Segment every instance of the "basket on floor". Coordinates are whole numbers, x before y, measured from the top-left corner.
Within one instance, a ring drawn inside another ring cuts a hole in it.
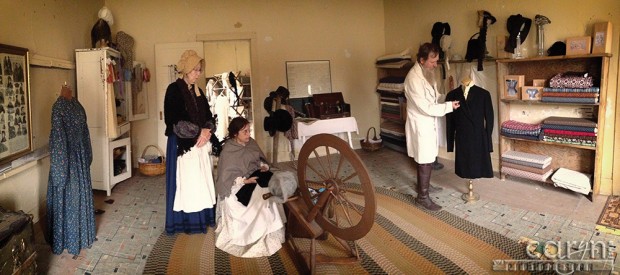
[[[165,174],[166,168],[166,164],[164,155],[160,148],[155,145],[148,145],[143,151],[141,158],[144,159],[146,153],[149,148],[155,148],[159,153],[160,158],[161,156],[161,163],[145,163],[139,162],[139,170],[143,175],[150,176],[156,176],[160,175]]]
[[[360,143],[363,150],[371,152],[371,151],[375,151],[381,148],[382,148],[383,144],[382,139],[377,138],[376,131],[375,127],[370,127],[367,132],[366,139],[364,139],[360,140]],[[373,130],[373,137],[371,140],[369,137],[370,131]]]

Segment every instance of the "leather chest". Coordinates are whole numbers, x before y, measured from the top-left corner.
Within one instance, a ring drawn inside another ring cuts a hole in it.
[[[34,245],[34,232],[33,228],[32,217],[22,212],[8,211],[0,206],[0,275],[11,274],[36,274],[36,253]]]

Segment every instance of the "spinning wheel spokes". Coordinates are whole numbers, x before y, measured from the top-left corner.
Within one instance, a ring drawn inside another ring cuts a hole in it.
[[[351,241],[359,239],[366,235],[374,222],[376,207],[374,196],[374,188],[364,165],[359,157],[349,146],[346,142],[335,136],[327,134],[320,134],[309,138],[301,149],[298,160],[298,177],[300,193],[306,205],[310,208],[320,205],[319,199],[322,195],[329,196],[324,199],[324,203],[315,218],[317,223],[326,231],[341,239]],[[314,155],[314,159],[309,159],[310,154]],[[323,192],[330,192],[324,195]]]

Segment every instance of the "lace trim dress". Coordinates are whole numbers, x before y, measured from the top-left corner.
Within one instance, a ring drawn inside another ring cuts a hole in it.
[[[234,194],[244,185],[241,183],[235,183],[232,188],[231,195],[226,197],[218,196],[217,218],[216,239],[216,247],[234,256],[246,258],[261,257],[273,255],[282,247],[282,244],[285,240],[285,231],[284,224],[286,220],[283,209],[282,204],[263,199],[262,195],[269,192],[267,187],[266,189],[256,185],[249,203],[247,207],[240,203]]]

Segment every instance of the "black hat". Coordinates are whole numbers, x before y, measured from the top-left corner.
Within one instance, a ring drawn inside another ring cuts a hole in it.
[[[564,42],[560,41],[556,41],[547,51],[548,56],[561,56],[566,54],[566,45]]]
[[[290,113],[283,109],[278,109],[269,116],[264,118],[264,130],[269,132],[270,136],[274,136],[276,131],[280,131],[283,132],[287,131],[292,127],[293,119]]]
[[[520,14],[515,15],[511,15],[507,20],[507,29],[510,35],[504,49],[507,53],[508,52],[512,53],[517,46],[516,39],[520,32],[520,40],[522,44],[525,40],[531,27],[532,21],[531,19],[524,17]]]

